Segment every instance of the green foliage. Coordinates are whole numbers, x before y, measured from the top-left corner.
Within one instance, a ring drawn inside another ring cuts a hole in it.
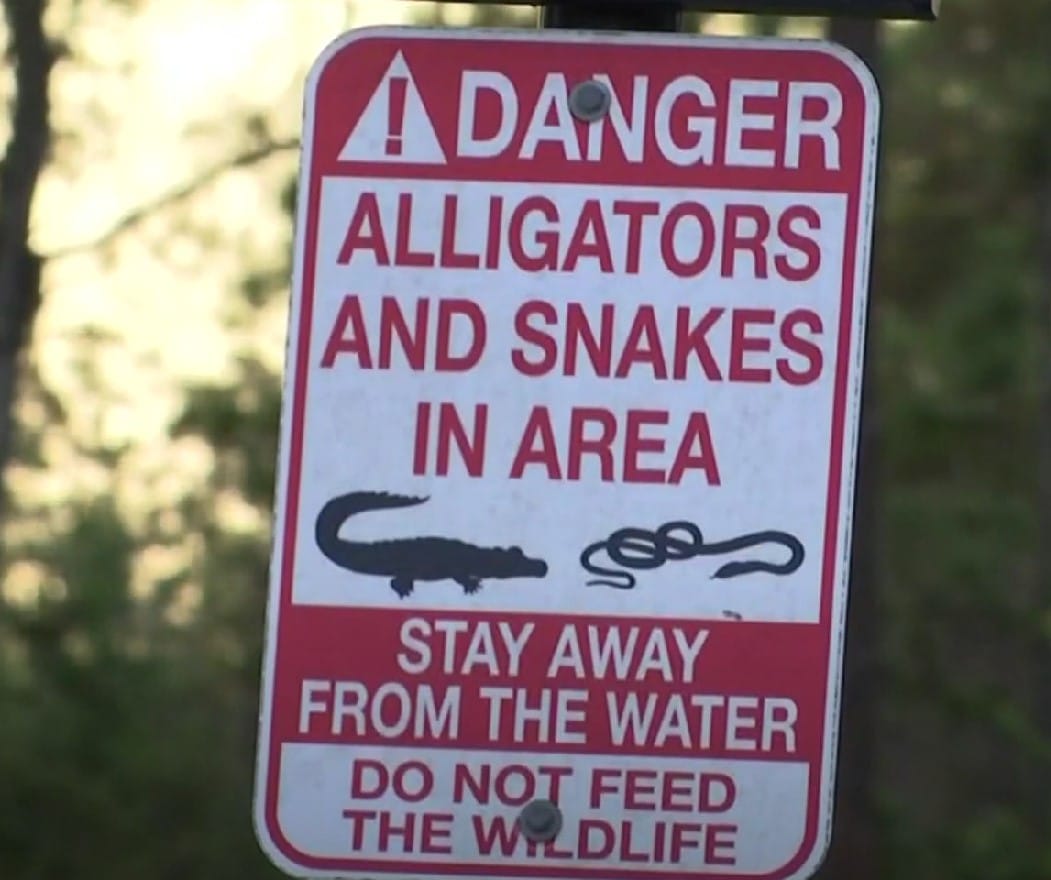
[[[1041,0],[991,3],[955,0],[941,24],[902,31],[888,42],[883,208],[876,306],[885,478],[881,488],[887,533],[883,583],[889,680],[880,764],[886,768],[887,798],[899,817],[892,876],[1034,879],[1051,877],[1051,797],[1047,792],[1051,758],[1046,702],[1048,636],[1042,628],[1051,587],[1037,557],[1040,535],[1036,484],[1041,316],[1051,278],[1041,277],[1039,223],[1050,190],[1051,152],[1033,146],[1051,143],[1051,68],[1047,53],[1051,31],[1051,3]]]
[[[96,498],[72,505],[68,527],[52,530],[41,543],[20,548],[45,570],[41,599],[30,607],[6,607],[2,626],[7,649],[0,672],[0,773],[6,794],[0,800],[0,849],[5,877],[48,878],[102,875],[116,879],[236,876],[252,865],[265,870],[247,825],[252,727],[248,668],[233,670],[192,627],[178,633],[164,617],[172,595],[160,591],[150,600],[132,598],[130,563],[138,543],[110,499]],[[251,633],[252,622],[241,620],[240,633]]]

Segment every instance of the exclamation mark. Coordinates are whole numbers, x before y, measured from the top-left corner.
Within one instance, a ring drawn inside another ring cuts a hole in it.
[[[389,89],[388,136],[386,140],[385,150],[387,155],[396,156],[401,155],[402,151],[406,92],[408,79],[390,79]]]

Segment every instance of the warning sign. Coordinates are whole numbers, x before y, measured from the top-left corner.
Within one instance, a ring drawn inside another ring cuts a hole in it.
[[[596,34],[372,29],[344,36],[315,65],[308,88],[260,733],[256,823],[262,845],[292,875],[547,878],[806,877],[817,867],[829,837],[875,166],[877,99],[872,77],[854,57],[829,43]],[[556,808],[554,839],[541,839],[519,816],[539,799]],[[605,102],[597,114],[579,104],[582,84]]]

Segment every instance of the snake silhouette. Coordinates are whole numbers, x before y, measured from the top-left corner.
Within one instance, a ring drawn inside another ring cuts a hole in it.
[[[780,546],[789,551],[789,559],[781,564],[756,560],[731,561],[719,566],[713,578],[726,579],[757,573],[766,573],[781,576],[791,574],[799,568],[805,557],[804,547],[796,537],[783,531],[767,530],[715,542],[706,542],[701,529],[694,522],[676,521],[663,524],[654,531],[633,527],[622,528],[610,534],[607,539],[591,544],[581,552],[580,563],[588,573],[603,576],[586,581],[588,586],[606,586],[623,590],[634,589],[637,578],[627,570],[652,570],[672,561],[684,561],[700,557],[729,554],[768,544]],[[594,564],[593,557],[604,551],[615,567],[606,567]]]

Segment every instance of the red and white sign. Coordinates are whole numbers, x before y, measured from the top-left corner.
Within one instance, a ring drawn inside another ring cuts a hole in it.
[[[326,51],[309,77],[261,716],[256,822],[264,850],[291,875],[549,878],[804,878],[816,868],[829,839],[874,185],[878,100],[872,77],[854,56],[828,43],[579,33],[377,29],[347,34]],[[557,803],[564,823],[554,842],[530,844],[515,822],[523,806],[538,797]],[[612,93],[608,113],[592,123],[574,117],[569,93],[590,79]]]

